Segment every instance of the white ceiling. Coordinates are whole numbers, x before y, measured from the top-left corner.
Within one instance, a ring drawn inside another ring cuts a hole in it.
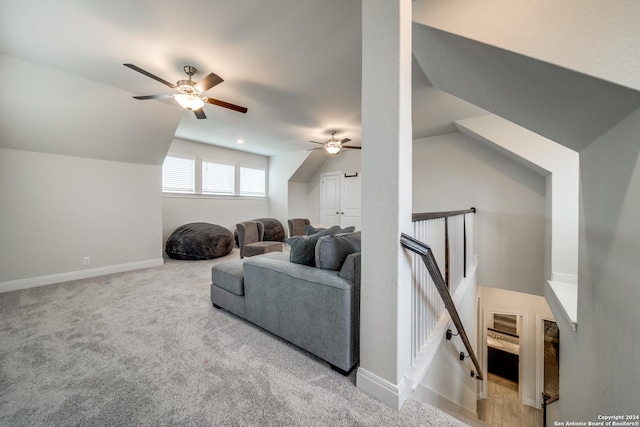
[[[182,0],[25,0],[0,1],[0,146],[115,160],[159,164],[175,132],[175,137],[266,155],[271,155],[317,147],[307,140],[328,140],[330,130],[339,130],[338,135],[366,148],[361,139],[361,0]],[[454,121],[493,112],[537,132],[570,146],[582,146],[638,105],[638,91],[622,89],[534,59],[485,44],[414,23],[413,100],[413,138],[421,138],[455,131]],[[185,78],[183,65],[194,65],[200,72],[195,81],[214,71],[226,81],[206,92],[209,96],[247,107],[247,115],[212,105],[203,107],[208,119],[199,120],[170,100],[135,100],[131,96],[170,93],[168,87],[121,64],[130,62],[170,82]],[[425,4],[439,11],[449,3],[431,0],[414,2],[414,8]],[[442,27],[440,20],[452,19],[446,14],[436,13],[428,26]],[[547,97],[535,105],[539,82],[544,82]],[[498,35],[509,40],[512,34],[505,30]],[[569,37],[557,29],[553,38]],[[555,88],[568,88],[572,93],[557,93]],[[621,59],[613,69],[625,68]],[[513,63],[523,68],[513,74]],[[500,1],[491,2],[499,10]],[[562,119],[570,112],[570,121]]]
[[[185,112],[176,130],[177,137],[266,154],[312,147],[306,140],[326,140],[330,129],[340,130],[339,136],[351,138],[355,144],[360,144],[361,1],[326,0],[318,1],[281,0],[275,1],[245,0],[192,0],[179,2],[168,0],[120,0],[98,1],[74,0],[26,0],[17,2],[3,2],[0,6],[0,51],[4,53],[120,89],[134,95],[169,93],[171,89],[122,65],[132,63],[170,82],[185,78],[183,65],[194,65],[199,71],[194,81],[213,71],[226,81],[207,92],[209,96],[248,107],[247,115],[211,105],[204,106],[207,120],[197,120],[192,113]],[[131,100],[137,109],[151,109],[149,104],[174,101]],[[39,92],[45,95],[50,88],[41,87]],[[244,139],[245,145],[238,146],[236,139]]]
[[[163,127],[175,128],[176,137],[267,155],[316,147],[307,140],[323,141],[329,138],[329,130],[339,130],[338,136],[351,138],[351,145],[360,145],[361,37],[361,2],[338,0],[301,1],[297,0],[191,0],[178,2],[169,0],[120,0],[98,1],[74,0],[22,0],[0,2],[0,52],[80,77],[119,90],[112,97],[127,98],[100,108],[126,110],[127,116],[148,126],[150,112],[156,112],[163,104],[172,106],[181,117],[177,126],[168,115],[158,115]],[[208,104],[204,106],[207,120],[198,120],[191,112],[184,112],[170,100],[133,100],[130,96],[170,93],[171,88],[121,65],[132,63],[170,82],[185,78],[183,65],[198,67],[196,81],[213,71],[226,81],[206,92],[209,96],[247,107],[247,115]],[[418,67],[414,67],[414,87],[418,93],[414,117],[416,137],[455,131],[452,122],[457,119],[485,113],[480,109],[434,89]],[[68,98],[80,95],[74,87],[51,87],[52,82],[40,81],[36,92],[45,97],[49,106],[55,106],[63,95]],[[112,102],[100,90],[83,94],[100,103]],[[55,118],[56,108],[37,113],[50,115],[52,121],[68,121],[67,117]],[[2,75],[4,80],[13,87],[20,75]],[[14,133],[24,132],[29,123],[22,123]],[[111,117],[109,127],[123,118]],[[434,96],[437,104],[429,101]]]
[[[640,92],[635,90],[562,67],[419,24],[414,24],[414,54],[417,61],[428,74],[435,87],[459,96],[519,125],[576,151],[580,151],[623,119],[640,107]]]
[[[591,0],[569,1],[529,0],[524,1],[502,0],[416,0],[413,4],[413,21],[421,24],[549,63],[640,91],[640,3],[636,0]]]

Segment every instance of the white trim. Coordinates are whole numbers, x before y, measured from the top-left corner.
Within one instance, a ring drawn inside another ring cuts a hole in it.
[[[411,397],[420,402],[425,403],[438,408],[452,414],[457,414],[469,419],[470,420],[478,420],[478,414],[475,412],[437,393],[421,384],[419,384]]]
[[[544,390],[544,365],[545,361],[544,346],[544,327],[543,323],[545,320],[555,322],[557,323],[555,319],[551,317],[539,314],[536,314],[536,378],[535,385],[536,389],[535,398],[535,407],[539,409],[542,408],[542,394]]]
[[[403,377],[399,384],[393,384],[386,380],[360,367],[357,370],[356,383],[357,388],[379,401],[395,410],[400,410],[405,401],[409,396],[410,390],[407,386]]]
[[[156,258],[147,260],[83,270],[62,273],[8,281],[0,282],[0,293],[42,286],[69,281],[83,279],[105,275],[158,266],[165,264],[163,258]]]
[[[577,301],[578,285],[576,284],[547,281],[544,290],[544,295],[557,322],[562,319],[566,324],[570,325],[571,329],[575,332],[577,331]]]
[[[551,281],[554,282],[558,282],[576,285],[578,284],[578,276],[574,274],[567,274],[563,273],[553,272]]]
[[[179,198],[202,199],[216,199],[239,200],[247,200],[266,199],[266,196],[233,195],[231,194],[226,195],[222,194],[209,194],[187,193],[169,193],[163,192],[162,195],[163,198]]]

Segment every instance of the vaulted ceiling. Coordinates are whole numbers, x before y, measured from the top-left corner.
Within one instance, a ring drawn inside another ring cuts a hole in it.
[[[366,147],[360,136],[361,44],[361,1],[336,0],[218,0],[214,1],[128,0],[93,1],[77,0],[24,0],[0,4],[0,147],[23,149],[123,161],[160,164],[173,136],[266,155],[311,148],[307,140],[327,140],[332,129]],[[542,31],[555,11],[541,8],[535,12],[502,0],[486,1],[483,17],[473,1],[415,0],[414,5],[413,116],[414,139],[455,131],[454,121],[492,112],[576,149],[638,106],[640,84],[627,69],[638,64],[637,48],[616,45],[638,35],[626,13],[608,14],[625,30],[605,39],[592,36],[588,39],[602,41],[583,55],[565,55],[577,34],[555,24]],[[225,80],[207,92],[209,96],[248,107],[247,115],[208,104],[203,108],[208,118],[200,121],[170,100],[135,100],[131,96],[170,93],[171,88],[121,65],[130,62],[170,82],[185,78],[184,65],[197,67],[196,81],[213,71]],[[599,9],[581,14],[575,27],[592,22]],[[591,57],[615,50],[606,66]],[[477,21],[492,22],[493,30],[477,25]],[[622,5],[638,8],[629,0],[615,0]],[[543,49],[550,36],[556,49]],[[542,33],[551,33],[542,44],[539,40]],[[603,33],[612,27],[594,29]]]
[[[66,128],[70,139],[85,139],[84,133],[75,138],[75,125],[84,126],[104,117],[110,127],[139,123],[143,126],[173,127],[177,137],[266,154],[312,147],[306,140],[328,140],[328,130],[335,129],[359,144],[360,124],[360,90],[361,10],[359,1],[314,1],[280,0],[273,2],[250,0],[131,1],[28,0],[17,2],[3,2],[0,6],[0,53],[72,75],[49,73],[43,68],[36,71],[52,77],[39,79],[30,72],[25,82],[18,65],[2,66],[3,89],[20,86],[12,91],[28,98],[4,124],[10,126],[17,121],[21,132],[42,120],[74,123]],[[202,120],[176,106],[173,100],[133,100],[132,95],[171,93],[171,88],[121,65],[132,63],[171,82],[186,78],[182,66],[191,64],[198,69],[197,80],[214,71],[225,81],[206,93],[211,97],[248,107],[248,113],[244,114],[210,105],[204,107],[208,119]],[[103,145],[118,144],[111,136]],[[13,108],[5,104],[3,115]],[[128,140],[132,146],[142,142],[138,140]],[[57,106],[66,104],[76,105],[63,108]],[[158,113],[168,107],[170,112]]]

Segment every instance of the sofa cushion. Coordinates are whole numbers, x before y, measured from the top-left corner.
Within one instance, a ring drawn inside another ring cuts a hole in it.
[[[330,235],[319,238],[315,248],[315,265],[317,268],[337,271],[341,269],[344,262],[348,255],[360,251],[361,245],[361,232],[347,233]]]
[[[233,294],[240,296],[244,296],[244,280],[243,263],[240,259],[235,261],[227,262],[217,264],[212,267],[212,283],[217,286]]]
[[[338,225],[308,236],[296,236],[288,238],[286,241],[290,246],[290,262],[298,264],[301,264],[315,267],[315,247],[317,242],[320,237],[339,233],[353,232],[355,227],[348,227],[342,230]]]
[[[259,242],[252,243],[244,246],[244,257],[249,257],[257,255],[269,253],[274,252],[282,252],[282,243],[274,241],[261,241]]]

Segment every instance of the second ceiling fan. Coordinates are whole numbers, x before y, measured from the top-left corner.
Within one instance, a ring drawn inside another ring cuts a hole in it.
[[[345,138],[341,140],[335,139],[336,130],[330,131],[331,138],[324,142],[309,141],[309,142],[323,145],[323,147],[311,148],[306,151],[310,151],[319,149],[323,149],[332,155],[336,155],[343,149],[361,149],[361,146],[352,146],[342,145],[352,140]]]
[[[139,96],[132,97],[139,100],[158,99],[168,99],[173,98],[184,108],[193,112],[198,119],[206,119],[206,116],[202,108],[205,103],[219,106],[243,113],[248,112],[247,108],[216,99],[205,96],[203,93],[224,81],[223,79],[214,73],[211,73],[197,83],[192,80],[192,76],[197,73],[197,69],[192,66],[184,66],[184,71],[189,76],[188,80],[180,80],[175,84],[169,82],[133,64],[126,63],[122,65],[147,76],[173,89],[177,89],[178,92],[173,94],[166,94]]]

